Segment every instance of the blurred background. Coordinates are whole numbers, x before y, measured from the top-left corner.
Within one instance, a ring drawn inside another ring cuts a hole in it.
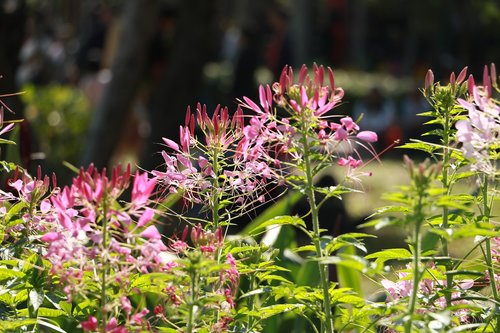
[[[337,83],[346,89],[345,102],[337,112],[357,116],[364,113],[362,128],[378,131],[381,138],[378,149],[383,149],[399,138],[403,143],[422,131],[417,113],[425,111],[427,106],[418,89],[428,68],[432,68],[437,79],[447,79],[451,71],[459,72],[467,64],[472,73],[480,74],[483,66],[500,58],[500,3],[495,0],[430,0],[410,1],[388,0],[146,0],[107,1],[83,0],[0,0],[0,36],[2,43],[0,54],[0,94],[24,91],[22,95],[3,99],[16,114],[7,113],[7,117],[25,119],[16,134],[20,141],[17,160],[29,169],[41,164],[45,172],[57,171],[61,183],[72,173],[60,163],[64,160],[78,167],[93,162],[100,167],[119,162],[151,169],[161,164],[158,153],[162,135],[177,140],[179,124],[183,123],[187,104],[194,107],[199,100],[212,109],[219,103],[237,109],[235,99],[244,96],[255,98],[258,84],[273,82],[284,65],[321,64],[334,68]]]

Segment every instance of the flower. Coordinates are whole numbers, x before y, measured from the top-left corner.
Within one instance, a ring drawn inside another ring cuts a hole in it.
[[[252,161],[255,156],[266,161],[266,164],[273,167],[282,166],[280,170],[283,174],[293,174],[294,167],[300,167],[304,165],[304,155],[313,156],[313,162],[319,164],[318,169],[335,164],[348,167],[347,176],[351,179],[355,179],[352,169],[360,167],[363,163],[358,147],[362,148],[374,156],[376,156],[371,143],[378,141],[377,133],[370,131],[361,131],[359,125],[349,116],[340,117],[329,113],[341,102],[344,93],[343,89],[335,86],[333,71],[327,67],[328,83],[325,83],[325,69],[321,66],[314,65],[311,77],[306,66],[302,66],[297,84],[293,82],[293,70],[287,66],[283,69],[280,80],[272,85],[274,95],[272,99],[277,105],[284,109],[285,113],[275,111],[274,107],[269,107],[270,99],[270,90],[268,86],[261,86],[259,90],[260,106],[245,96],[240,103],[242,108],[255,112],[250,118],[249,124],[244,127],[243,132],[245,136],[240,147],[242,158],[246,161]],[[307,145],[303,144],[307,139]],[[321,154],[311,155],[317,152]]]
[[[133,180],[132,203],[123,203],[121,195],[131,184],[130,167],[124,171],[120,168],[114,168],[110,179],[104,170],[100,171],[91,166],[86,169],[82,169],[71,185],[55,193],[40,206],[41,210],[51,212],[55,217],[51,226],[39,239],[48,244],[45,256],[52,264],[51,272],[59,276],[68,300],[79,299],[92,299],[101,294],[98,286],[107,275],[106,284],[114,291],[107,304],[102,306],[110,306],[113,310],[108,312],[116,318],[128,318],[136,323],[142,323],[143,312],[132,315],[132,305],[127,295],[130,279],[133,274],[165,271],[168,264],[165,253],[168,249],[162,241],[160,232],[151,222],[155,213],[154,209],[147,207],[156,183],[155,179],[149,179],[147,174],[136,173]],[[107,325],[107,332],[126,332],[125,326],[119,324],[116,319],[110,319]],[[90,318],[81,325],[86,330],[92,330],[96,318]],[[88,276],[93,277],[95,283],[89,283]],[[26,186],[15,184],[21,191]]]
[[[473,161],[471,166],[473,170],[484,172],[486,174],[493,175],[497,173],[494,158],[492,159],[490,153],[494,152],[500,145],[500,104],[492,98],[486,87],[482,86],[472,86],[471,100],[458,99],[459,105],[463,107],[468,113],[467,117],[458,121],[455,125],[457,129],[456,137],[458,142],[462,144],[461,149],[465,157]]]
[[[242,109],[239,105],[232,118],[229,114],[228,108],[218,105],[214,110],[213,115],[209,118],[206,106],[198,103],[195,118],[189,107],[186,113],[186,124],[180,128],[180,145],[169,139],[164,138],[165,145],[171,152],[161,151],[164,161],[164,170],[152,172],[157,181],[166,188],[168,193],[182,193],[186,203],[206,205],[208,212],[213,212],[214,206],[223,208],[216,203],[223,200],[226,204],[223,209],[218,211],[222,220],[229,216],[234,217],[243,214],[250,210],[255,202],[260,202],[265,187],[269,181],[280,177],[268,166],[267,155],[263,154],[262,147],[254,143],[260,133],[261,126],[260,119],[256,117],[250,118],[248,126],[244,126],[244,118]],[[248,99],[248,106],[253,108],[262,115],[269,112],[269,107],[272,102],[270,87],[261,89],[261,101],[264,111]],[[199,136],[194,130],[196,125],[201,132]]]
[[[420,312],[433,312],[445,309],[447,306],[446,300],[444,296],[438,296],[447,285],[447,281],[428,278],[422,278],[419,284],[417,300],[420,302]],[[413,289],[413,280],[408,279],[409,275],[408,271],[399,271],[397,274],[397,281],[395,282],[385,279],[381,280],[381,284],[386,290],[390,297],[387,301],[398,301],[405,298],[410,297]],[[464,304],[470,304],[470,302],[460,298],[460,292],[471,288],[475,285],[473,280],[462,280],[460,281],[455,281],[455,289],[459,291],[453,292],[451,296],[453,300],[451,305],[458,306]],[[470,313],[467,308],[460,308],[453,313],[459,317],[461,323],[468,323]],[[436,271],[430,275],[438,274],[442,276],[443,272],[439,268],[430,262],[428,269]],[[411,269],[409,264],[406,269]]]
[[[93,316],[89,316],[87,320],[88,321],[81,322],[82,330],[83,328],[84,332],[89,332],[96,331],[98,327],[98,323],[97,318]]]

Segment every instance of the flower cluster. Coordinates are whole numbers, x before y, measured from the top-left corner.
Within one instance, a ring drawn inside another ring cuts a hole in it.
[[[293,69],[285,66],[280,77],[280,81],[273,84],[272,89],[268,86],[259,88],[260,106],[245,96],[241,102],[242,107],[251,110],[255,113],[244,130],[243,151],[249,151],[248,156],[256,155],[256,149],[261,155],[267,154],[269,160],[286,156],[291,161],[290,165],[301,166],[304,162],[304,155],[317,152],[316,161],[325,166],[335,163],[339,165],[348,167],[350,172],[363,164],[361,155],[356,146],[361,146],[375,156],[371,143],[376,142],[378,138],[376,133],[369,131],[360,131],[359,125],[350,117],[336,117],[328,113],[341,102],[344,92],[341,87],[336,87],[332,70],[328,68],[328,83],[325,83],[325,71],[323,67],[314,65],[312,79],[305,64],[300,70],[298,82],[294,83]],[[285,115],[276,111],[273,102],[285,111]]]
[[[488,74],[487,68],[485,68],[483,81],[483,86],[474,85],[474,80],[470,79],[469,86],[469,92],[470,96],[469,100],[459,99],[458,101],[462,107],[466,109],[468,113],[466,118],[458,121],[456,124],[457,132],[457,140],[462,143],[462,150],[465,157],[473,160],[472,169],[491,175],[497,174],[496,167],[496,152],[500,146],[500,103],[492,98],[492,89],[491,79],[496,77],[496,73],[494,65],[492,65],[491,78]]]
[[[185,126],[180,126],[180,145],[167,138],[163,139],[165,144],[173,153],[161,152],[165,163],[165,171],[153,171],[154,175],[160,183],[165,185],[169,192],[181,192],[186,200],[193,204],[205,204],[215,217],[226,217],[225,212],[231,211],[233,217],[244,214],[249,206],[264,201],[263,192],[269,180],[278,178],[279,174],[272,170],[261,156],[254,154],[250,157],[243,149],[242,140],[245,134],[243,111],[239,107],[231,118],[227,107],[222,108],[218,105],[210,118],[205,105],[198,104],[195,117],[188,107]],[[201,135],[195,135],[195,125],[201,131]],[[225,208],[231,206],[229,210]]]
[[[12,213],[7,221],[5,231],[6,235],[4,240],[23,238],[19,235],[26,237],[35,237],[38,233],[46,231],[49,226],[56,220],[56,216],[51,212],[49,197],[58,191],[55,176],[52,177],[52,184],[53,190],[50,190],[50,180],[48,176],[42,176],[40,167],[38,169],[38,176],[32,178],[24,172],[19,178],[19,170],[16,169],[13,179],[9,180],[8,184],[16,193],[0,190],[0,200],[1,206],[0,211],[0,215],[3,219],[7,218],[7,206],[16,207],[16,210],[20,215],[18,219],[13,218]]]
[[[230,322],[233,320],[240,275],[236,261],[231,253],[225,253],[222,229],[218,228],[215,232],[205,231],[200,225],[190,228],[186,227],[180,239],[171,239],[169,249],[176,255],[177,259],[166,273],[170,274],[167,285],[163,287],[165,298],[163,303],[169,306],[156,306],[155,313],[158,322],[173,323],[178,326],[186,325],[182,313],[198,311],[198,314],[192,323],[194,327],[201,325],[205,327],[211,327],[211,332],[224,332],[228,330]],[[190,242],[186,239],[190,234]]]
[[[418,291],[419,308],[417,308],[417,312],[422,313],[431,312],[435,312],[443,310],[447,307],[446,298],[442,296],[442,292],[447,286],[446,279],[437,278],[437,276],[444,276],[443,272],[432,263],[427,269],[430,276],[422,279],[419,284]],[[413,281],[410,277],[411,267],[408,265],[407,270],[397,271],[397,282],[385,279],[381,280],[381,284],[386,290],[391,298],[387,300],[396,302],[402,299],[410,297],[413,287]],[[457,306],[458,310],[454,310],[454,315],[458,317],[461,323],[467,323],[470,318],[470,310],[460,307],[461,304],[471,304],[462,298],[463,292],[472,288],[475,285],[473,280],[456,281],[455,291],[453,291],[451,297],[453,306]]]
[[[51,272],[59,277],[69,302],[75,299],[98,299],[101,305],[102,319],[108,332],[123,332],[124,326],[118,323],[117,318],[126,317],[126,326],[130,328],[144,328],[145,309],[134,314],[128,297],[116,291],[113,297],[102,292],[102,288],[114,287],[115,291],[128,289],[134,274],[165,270],[170,256],[158,230],[152,223],[155,211],[147,206],[156,184],[155,179],[149,179],[147,174],[135,173],[130,203],[122,204],[119,200],[124,190],[129,187],[131,177],[130,166],[123,172],[119,166],[113,169],[111,178],[107,177],[106,170],[100,172],[91,165],[87,170],[81,169],[79,176],[74,179],[72,185],[61,190],[50,197],[50,202],[45,202],[45,209],[54,213],[56,217],[52,224],[52,228],[41,237],[41,241],[48,242],[46,257],[52,264]],[[98,320],[91,316],[82,325],[85,331],[94,331]]]

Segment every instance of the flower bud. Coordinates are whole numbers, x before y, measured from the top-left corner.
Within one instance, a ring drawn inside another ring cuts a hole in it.
[[[456,82],[459,86],[465,80],[468,68],[466,65],[461,71],[458,76]]]
[[[432,89],[432,87],[434,83],[434,75],[432,71],[432,70],[429,69],[425,77],[424,85],[424,89],[427,91],[428,89]]]
[[[469,95],[472,96],[473,96],[475,83],[474,79],[472,75],[469,75],[468,81],[467,82]]]
[[[414,164],[410,157],[409,156],[405,154],[403,157],[404,164],[405,164],[410,174],[410,178],[413,178],[413,174]]]
[[[450,84],[453,86],[455,86],[456,81],[455,74],[453,71],[450,75]]]
[[[488,98],[492,96],[492,90],[490,77],[488,72],[488,68],[487,65],[485,65],[483,71],[483,86],[485,87],[487,94]]]
[[[491,81],[493,86],[493,87],[498,88],[497,85],[497,78],[496,67],[494,63],[491,63],[490,68]]]

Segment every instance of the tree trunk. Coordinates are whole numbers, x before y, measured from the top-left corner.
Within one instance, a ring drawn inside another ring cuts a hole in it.
[[[154,28],[157,0],[128,0],[124,5],[122,17],[122,27],[115,56],[111,70],[112,74],[111,80],[106,87],[98,103],[90,126],[87,143],[82,158],[82,165],[93,163],[99,167],[104,167],[108,164],[114,149],[120,137],[127,115],[131,108],[144,73],[145,63],[147,58],[148,46]]]
[[[27,14],[25,1],[17,1],[10,4],[3,2],[0,8],[0,38],[2,42],[2,50],[0,53],[0,83],[0,94],[8,94],[18,92],[20,88],[16,83],[16,72],[19,65],[19,53],[23,42],[25,38],[25,30]],[[19,125],[20,131],[19,146],[21,163],[23,167],[29,169],[30,156],[31,152],[31,142],[27,123],[25,121]],[[14,113],[4,110],[5,120],[19,119],[23,119],[23,105],[21,100],[18,95],[2,98],[2,100]],[[7,147],[0,147],[0,159],[6,159],[5,152]]]
[[[215,0],[185,0],[180,2],[179,12],[174,41],[174,49],[168,64],[156,91],[151,95],[150,110],[151,133],[146,142],[145,150],[141,159],[141,167],[150,170],[157,167],[162,163],[161,156],[157,153],[161,148],[162,137],[169,137],[177,142],[179,135],[179,126],[184,124],[185,113],[187,105],[194,105],[198,100],[197,94],[201,85],[203,67],[209,59],[211,47],[210,42],[215,41],[212,37],[212,19],[214,12]]]

